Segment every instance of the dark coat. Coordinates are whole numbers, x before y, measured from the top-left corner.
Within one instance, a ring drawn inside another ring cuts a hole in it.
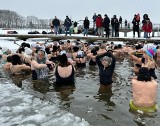
[[[119,31],[119,22],[117,18],[112,18],[111,20],[111,24],[114,29],[115,27],[115,31]]]
[[[105,17],[103,21],[103,24],[104,28],[109,28],[110,20],[108,17]]]
[[[54,27],[55,26],[60,26],[60,22],[59,19],[53,19],[52,23]]]
[[[75,26],[73,27],[77,27],[78,22],[77,24],[76,20],[73,25]]]
[[[132,21],[133,27],[133,31],[139,31],[139,23],[140,21],[138,19],[137,21],[135,17]]]
[[[96,22],[97,15],[93,15],[92,19],[93,19],[94,22]]]
[[[65,27],[71,27],[72,23],[70,19],[68,18],[66,18],[64,24]]]
[[[89,27],[90,23],[88,19],[85,19],[83,23],[84,27],[85,28],[89,29]]]
[[[119,23],[122,23],[122,17],[119,18]]]

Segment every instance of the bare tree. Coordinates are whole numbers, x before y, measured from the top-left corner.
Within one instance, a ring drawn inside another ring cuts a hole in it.
[[[46,19],[38,19],[37,17],[33,16],[27,16],[26,18],[20,15],[13,11],[7,10],[0,10],[0,27],[3,28],[29,28],[33,29],[33,28],[37,29],[41,28],[39,29],[48,29],[50,25],[50,20]]]

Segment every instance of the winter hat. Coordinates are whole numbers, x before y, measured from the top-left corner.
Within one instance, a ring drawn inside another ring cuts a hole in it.
[[[146,55],[147,53],[149,57],[150,56],[151,59],[157,51],[157,49],[155,48],[151,48],[153,49],[146,50]]]
[[[48,47],[50,45],[47,43],[46,42],[45,47]]]
[[[45,46],[43,44],[42,46],[38,45],[37,48],[41,48],[39,49],[45,50]]]
[[[78,50],[77,57],[78,58],[83,58],[84,56],[84,52],[80,50],[79,52]]]
[[[63,49],[60,53],[60,55],[66,54],[66,51],[64,50]]]
[[[32,54],[32,50],[30,48],[26,47],[25,48],[25,52],[24,53],[28,55]]]
[[[32,43],[31,46],[32,48],[36,48],[38,45],[36,43]]]

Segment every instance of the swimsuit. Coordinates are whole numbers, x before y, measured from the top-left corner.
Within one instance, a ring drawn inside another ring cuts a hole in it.
[[[63,78],[59,75],[58,70],[58,66],[56,67],[55,72],[56,80],[56,84],[65,85],[66,85],[74,84],[74,72],[75,74],[74,69],[72,64],[72,71],[71,75],[65,78]]]
[[[132,99],[131,101],[130,99],[130,101],[129,105],[131,109],[137,111],[138,110],[142,111],[146,113],[151,113],[157,111],[158,108],[157,105],[151,106],[153,107],[142,107],[144,108],[136,106],[135,106]]]

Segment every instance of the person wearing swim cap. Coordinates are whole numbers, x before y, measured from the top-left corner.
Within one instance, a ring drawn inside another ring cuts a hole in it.
[[[157,77],[155,73],[156,63],[154,59],[155,53],[156,55],[157,49],[155,48],[151,48],[153,49],[146,50],[143,56],[144,58],[142,61],[142,65],[143,67],[147,67],[149,70],[149,72],[152,78],[153,77],[155,79],[157,79]]]

